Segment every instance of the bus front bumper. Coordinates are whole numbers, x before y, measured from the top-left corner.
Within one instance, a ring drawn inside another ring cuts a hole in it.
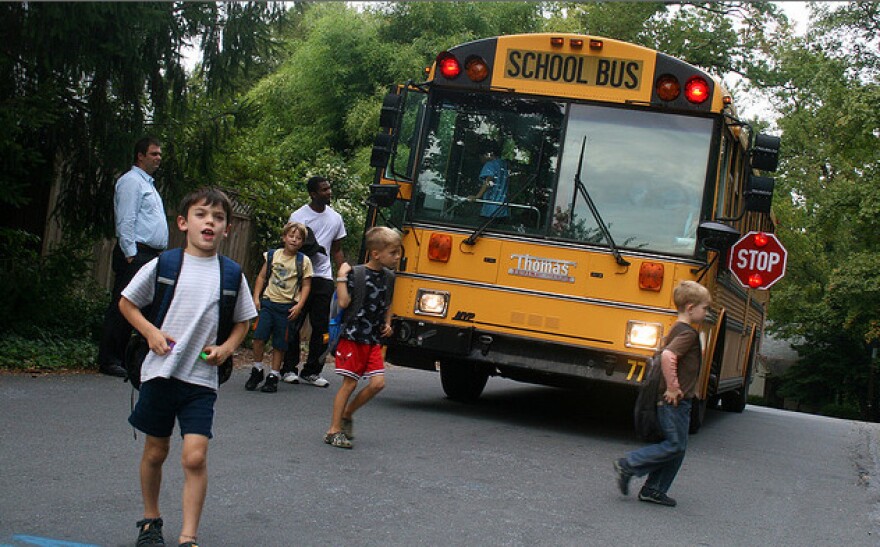
[[[393,365],[436,371],[437,361],[464,361],[487,366],[491,374],[534,383],[567,386],[574,380],[609,382],[637,387],[644,375],[647,357],[568,344],[488,331],[474,327],[461,327],[436,323],[420,319],[395,318],[393,322],[394,334],[388,344],[386,360]]]

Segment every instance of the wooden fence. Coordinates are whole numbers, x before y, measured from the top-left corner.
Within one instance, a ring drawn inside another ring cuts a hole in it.
[[[253,229],[249,208],[239,203],[233,195],[229,195],[233,203],[232,227],[229,236],[221,245],[220,251],[239,263],[252,286],[253,278],[256,273],[254,266],[254,257],[252,249]],[[92,251],[93,259],[91,275],[99,285],[111,290],[113,282],[112,261],[112,252],[116,242],[116,238],[99,240],[93,244]],[[47,253],[62,242],[62,231],[57,219],[51,215],[47,223],[43,241],[43,254]],[[184,233],[177,228],[176,215],[169,217],[169,248],[183,247],[185,239]],[[50,196],[49,210],[53,211],[57,200],[57,183],[53,188]]]

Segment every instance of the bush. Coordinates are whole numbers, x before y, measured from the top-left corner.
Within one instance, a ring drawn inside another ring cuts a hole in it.
[[[69,238],[54,251],[44,257],[39,254],[40,241],[38,237],[20,230],[0,229],[0,308],[0,330],[3,334],[0,340],[0,367],[21,370],[37,370],[94,367],[96,343],[99,339],[109,294],[89,277],[91,250],[87,240]]]
[[[762,406],[766,406],[766,402],[762,396],[754,395],[748,395],[747,401],[749,405]]]
[[[0,368],[16,371],[48,371],[68,369],[77,369],[93,367],[97,346],[93,341],[85,339],[74,339],[45,336],[33,339],[10,333],[4,333],[0,338]]]
[[[857,406],[853,404],[845,403],[831,403],[825,405],[820,408],[819,413],[824,416],[846,419],[857,420],[861,419],[861,415]]]

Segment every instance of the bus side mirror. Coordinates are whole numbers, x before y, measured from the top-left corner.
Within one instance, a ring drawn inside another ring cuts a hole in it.
[[[760,213],[769,213],[771,209],[771,205],[775,182],[774,178],[749,175],[748,182],[744,193],[745,199],[745,210]]]
[[[370,163],[371,167],[384,169],[387,165],[390,157],[393,145],[393,141],[392,136],[386,133],[378,133],[375,138],[371,154]]]
[[[403,103],[403,96],[396,93],[388,93],[383,100],[383,104],[380,111],[379,124],[382,130],[375,138],[370,160],[370,167],[383,169],[387,167],[392,152],[397,131],[397,126]]]
[[[389,207],[395,203],[399,190],[399,186],[395,184],[372,184],[370,187],[370,193],[367,201],[368,205],[378,207]]]
[[[741,238],[741,234],[735,229],[722,223],[714,222],[702,222],[697,229],[697,236],[702,246],[709,250],[720,252],[724,252]]]
[[[781,141],[779,137],[759,133],[755,136],[755,140],[751,150],[751,167],[762,171],[773,172],[777,170],[778,164],[780,144]]]
[[[379,126],[386,129],[394,129],[396,128],[398,116],[401,112],[402,100],[402,95],[395,93],[389,93],[384,98],[380,113]]]

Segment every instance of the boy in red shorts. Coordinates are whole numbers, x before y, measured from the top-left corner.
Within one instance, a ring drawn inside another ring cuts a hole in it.
[[[366,264],[366,287],[356,287],[351,265],[344,263],[340,266],[336,282],[338,307],[345,309],[351,304],[354,290],[364,290],[363,303],[354,318],[347,318],[336,349],[336,373],[342,376],[342,383],[334,399],[331,425],[324,437],[325,443],[341,448],[352,448],[353,428],[353,414],[385,387],[384,364],[380,339],[392,335],[390,307],[387,302],[386,294],[393,289],[393,275],[387,273],[398,265],[401,254],[401,239],[398,233],[388,227],[373,227],[365,234],[365,243],[369,258]],[[368,384],[351,399],[360,378],[368,378]]]

